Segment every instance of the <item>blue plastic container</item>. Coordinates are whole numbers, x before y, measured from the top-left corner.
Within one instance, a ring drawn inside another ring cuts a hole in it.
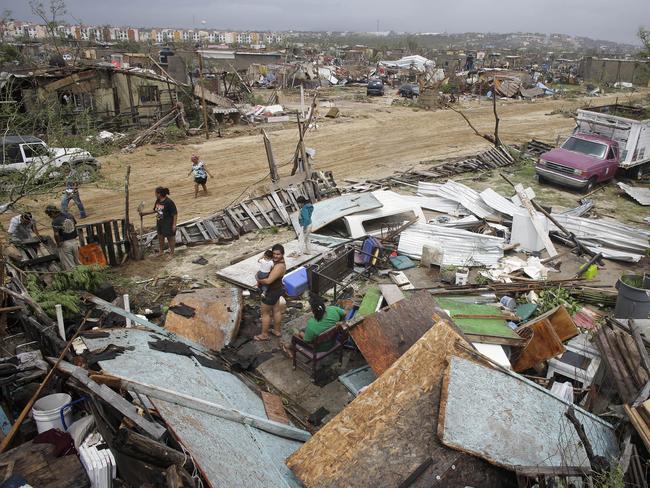
[[[293,297],[297,297],[301,295],[307,290],[309,286],[307,270],[305,267],[300,267],[287,274],[283,277],[283,284],[288,296]]]

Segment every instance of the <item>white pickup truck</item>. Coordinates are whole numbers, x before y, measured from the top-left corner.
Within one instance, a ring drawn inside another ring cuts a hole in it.
[[[22,172],[26,170],[33,169],[45,177],[54,169],[63,167],[67,168],[75,167],[82,172],[82,180],[86,177],[85,173],[92,173],[100,167],[100,163],[87,151],[80,148],[56,148],[48,147],[46,143],[37,137],[29,136],[5,136],[0,138],[0,174],[14,172]]]

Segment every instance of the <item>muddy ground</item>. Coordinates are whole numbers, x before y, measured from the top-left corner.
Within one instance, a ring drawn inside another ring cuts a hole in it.
[[[121,217],[125,214],[124,195],[124,178],[127,166],[131,165],[130,196],[130,212],[135,217],[138,204],[144,200],[148,209],[153,203],[153,191],[156,186],[168,187],[179,210],[179,221],[210,214],[240,197],[256,190],[262,193],[268,168],[259,129],[264,128],[268,131],[277,164],[289,163],[297,141],[296,124],[271,125],[265,124],[258,127],[242,126],[226,129],[223,138],[204,139],[196,136],[183,144],[141,147],[131,154],[116,153],[100,158],[103,166],[101,181],[83,186],[81,194],[92,222]],[[329,88],[321,91],[320,100],[330,101],[341,109],[341,117],[334,119],[319,118],[317,130],[310,131],[306,138],[307,146],[316,149],[316,169],[333,171],[336,179],[374,177],[384,176],[420,163],[472,154],[488,147],[489,143],[475,135],[459,115],[450,110],[427,111],[417,108],[391,105],[394,95],[372,98],[365,97],[365,88]],[[596,98],[546,99],[531,101],[499,100],[498,108],[501,119],[501,138],[507,143],[521,143],[534,138],[552,142],[572,129],[574,122],[565,115],[580,106],[611,103],[617,100],[627,103],[647,96],[646,91],[630,95],[620,94]],[[468,99],[458,103],[480,131],[490,132],[493,126],[492,103],[486,100]],[[188,176],[190,155],[198,153],[214,176],[208,183],[210,194],[194,199],[192,179]],[[60,203],[60,194],[22,201],[20,206],[34,211],[42,223],[47,222],[41,211],[47,203]],[[290,110],[299,107],[299,96],[294,93],[283,97],[282,101]],[[153,217],[147,217],[144,222],[145,228],[153,225]],[[287,175],[291,166],[285,165],[280,172]]]

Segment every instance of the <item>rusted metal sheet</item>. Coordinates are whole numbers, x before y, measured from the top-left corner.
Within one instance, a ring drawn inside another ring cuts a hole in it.
[[[429,292],[422,290],[412,295],[411,299],[399,301],[389,307],[367,317],[363,321],[352,328],[350,332],[362,354],[377,376],[381,375],[386,370],[419,339],[433,326],[433,314],[447,315],[439,308]]]
[[[317,488],[407,486],[406,481],[425,463],[430,464],[418,477],[411,487],[456,487],[471,486],[508,488],[512,485],[508,473],[480,459],[446,447],[438,439],[436,434],[442,377],[451,354],[471,357],[465,349],[457,350],[457,343],[465,343],[450,321],[440,320],[382,375],[373,382],[341,412],[330,421],[288,459],[286,463],[305,486]],[[405,300],[398,303],[409,303]]]
[[[590,467],[587,455],[574,427],[564,415],[571,404],[557,397],[549,391],[514,373],[495,370],[453,355],[443,383],[440,404],[438,434],[443,444],[466,453],[472,454],[500,466],[511,469],[517,466],[546,466],[550,467],[573,466]],[[583,426],[596,454],[614,460],[618,454],[617,439],[612,425],[578,407],[574,407],[576,416]]]
[[[166,316],[165,329],[191,340],[212,350],[218,351],[231,342],[237,335],[240,323],[242,310],[242,294],[239,288],[206,288],[187,293],[178,294],[172,301],[170,306],[185,304],[195,309],[195,317],[187,318],[170,311]]]

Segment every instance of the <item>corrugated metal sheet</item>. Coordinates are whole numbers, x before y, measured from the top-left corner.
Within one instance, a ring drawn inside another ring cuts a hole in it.
[[[579,217],[583,215],[589,211],[594,207],[594,203],[592,199],[581,199],[579,206],[569,210],[562,212],[558,212],[561,214],[570,216]]]
[[[452,180],[448,180],[444,185],[439,185],[421,182],[418,182],[418,193],[427,196],[437,196],[458,202],[464,207],[480,218],[486,218],[493,214],[493,210],[484,203],[479,193],[463,184],[456,182]]]
[[[490,187],[479,194],[484,203],[494,210],[512,217],[515,213],[526,210],[516,205],[510,200],[495,191]]]
[[[285,459],[299,447],[302,443],[282,438],[257,429],[188,408],[159,400],[152,400],[170,428],[190,453],[208,479],[210,486],[247,487],[295,487],[301,485],[284,464]],[[165,388],[267,418],[262,400],[233,374],[203,367],[191,358],[155,350],[149,348],[148,342],[161,337],[157,334],[136,329],[115,329],[108,331],[111,336],[104,338],[83,338],[90,350],[99,350],[110,344],[134,347],[114,359],[100,362],[101,369],[110,374]]]
[[[645,188],[635,187],[619,182],[618,185],[625,193],[635,200],[640,204],[644,206],[650,205],[650,188]]]
[[[590,219],[563,214],[556,214],[552,216],[564,227],[575,236],[589,248],[596,252],[602,252],[605,258],[627,261],[638,262],[650,245],[650,232],[624,225],[619,222],[602,219]],[[551,230],[558,230],[551,222]]]
[[[459,357],[454,356],[451,360],[441,398],[438,431],[440,438],[445,445],[480,457],[492,463],[511,469],[516,465],[557,467],[566,466],[590,466],[585,450],[573,426],[564,415],[571,404],[556,397],[549,391],[518,375],[494,370]],[[618,445],[613,426],[597,417],[575,406],[575,415],[584,427],[595,453],[608,459],[615,459],[618,454]]]
[[[439,246],[444,250],[443,265],[448,266],[489,266],[497,264],[503,256],[504,239],[497,237],[479,234],[460,229],[456,229],[428,224],[415,224],[401,233],[398,249],[399,253],[417,259],[421,259],[423,245],[430,244]]]

